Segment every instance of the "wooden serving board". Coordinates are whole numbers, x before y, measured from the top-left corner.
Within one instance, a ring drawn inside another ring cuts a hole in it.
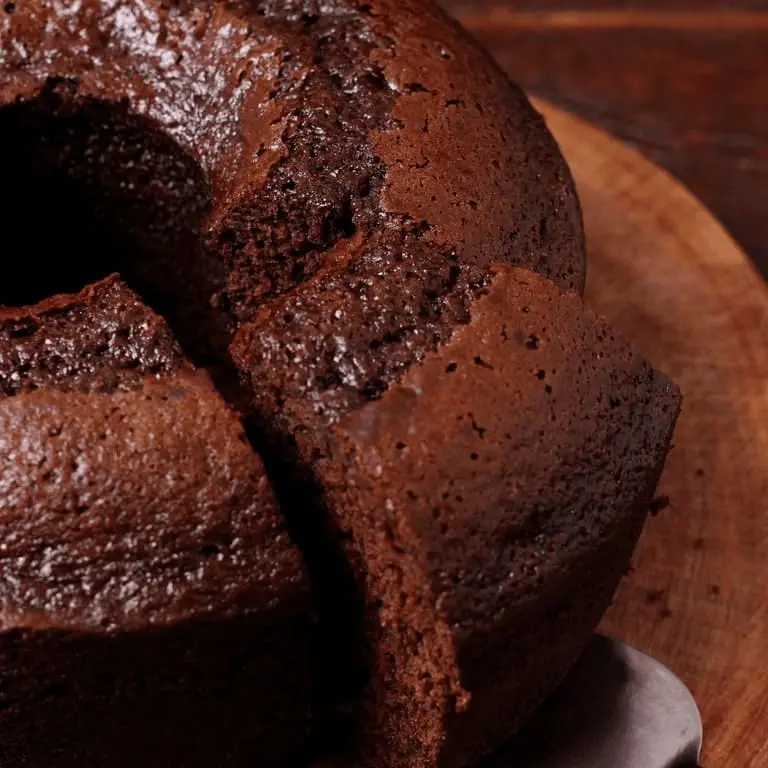
[[[705,739],[703,766],[768,767],[768,288],[744,255],[709,212],[672,178],[628,147],[582,121],[541,102],[536,102],[569,160],[583,203],[589,247],[588,303],[608,319],[682,387],[685,399],[671,454],[661,482],[657,514],[650,519],[628,578],[624,582],[601,629],[662,660],[690,686],[702,711]]]

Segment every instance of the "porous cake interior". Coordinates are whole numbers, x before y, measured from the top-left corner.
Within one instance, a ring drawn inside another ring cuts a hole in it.
[[[147,312],[135,295],[115,276],[111,276],[75,294],[60,295],[29,308],[0,308],[0,394],[7,397],[51,386],[66,391],[110,393],[140,388],[147,376],[168,376],[184,367],[186,361],[182,351],[166,324],[153,313]]]

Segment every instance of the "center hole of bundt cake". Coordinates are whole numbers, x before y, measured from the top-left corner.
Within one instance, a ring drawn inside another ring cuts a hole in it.
[[[220,280],[213,262],[206,259],[199,235],[210,193],[196,162],[147,119],[131,114],[124,105],[79,98],[75,84],[53,81],[37,100],[0,108],[0,207],[4,235],[0,303],[13,306],[30,304],[52,295],[75,292],[98,279],[116,271],[158,311],[167,316],[176,330],[190,312],[201,311]]]

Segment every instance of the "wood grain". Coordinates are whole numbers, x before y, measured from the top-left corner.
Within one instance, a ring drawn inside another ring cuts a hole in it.
[[[703,712],[705,739],[704,767],[764,768],[768,763],[768,324],[768,289],[740,250],[706,209],[675,181],[631,149],[580,120],[540,102],[540,107],[572,166],[584,207],[590,254],[587,300],[681,385],[686,400],[659,491],[658,514],[650,519],[630,573],[603,625],[605,630],[666,662],[692,689]]]
[[[588,0],[471,1],[445,0],[446,6],[475,33],[508,72],[526,88],[595,123],[633,145],[684,182],[721,220],[768,276],[768,217],[765,210],[768,197],[768,7],[764,1],[671,0],[667,2]]]
[[[766,5],[765,0],[513,0],[445,0],[444,4],[457,13],[470,12],[503,6],[519,11],[584,10],[640,10],[675,11],[679,10],[702,11],[765,10]]]
[[[702,12],[635,10],[619,11],[569,10],[528,11],[510,8],[506,6],[491,6],[481,11],[466,10],[462,15],[462,22],[476,31],[483,32],[497,31],[501,26],[505,31],[516,30],[542,31],[562,29],[576,31],[614,31],[627,29],[719,32],[768,31],[768,14],[759,11],[723,12]]]

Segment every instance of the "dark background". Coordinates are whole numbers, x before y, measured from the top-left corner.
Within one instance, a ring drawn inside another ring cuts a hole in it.
[[[508,0],[442,0],[445,7],[473,31],[517,82],[532,91],[606,129],[631,144],[683,181],[721,220],[762,271],[768,276],[768,0]]]

